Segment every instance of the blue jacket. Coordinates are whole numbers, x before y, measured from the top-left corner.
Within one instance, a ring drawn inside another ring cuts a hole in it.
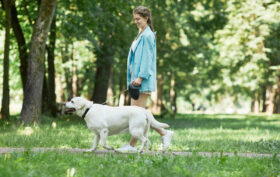
[[[140,92],[149,91],[155,91],[156,89],[156,46],[155,35],[152,31],[149,26],[143,31],[143,32],[138,42],[134,51],[130,48],[127,64],[127,85],[128,87],[129,83],[139,77],[143,78],[142,84],[141,85]],[[132,74],[131,76],[130,70],[130,66],[132,63]]]

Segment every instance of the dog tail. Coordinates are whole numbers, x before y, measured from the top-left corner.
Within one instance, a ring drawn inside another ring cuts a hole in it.
[[[165,123],[158,122],[154,117],[150,111],[146,110],[146,115],[151,124],[152,127],[160,129],[163,128],[169,128],[169,125]]]

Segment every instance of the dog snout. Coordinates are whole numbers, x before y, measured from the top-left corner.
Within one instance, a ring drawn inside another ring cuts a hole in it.
[[[64,102],[63,105],[63,107],[67,107],[68,103],[69,102]]]

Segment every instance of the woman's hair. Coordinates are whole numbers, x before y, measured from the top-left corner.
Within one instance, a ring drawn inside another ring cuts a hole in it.
[[[148,17],[148,21],[147,22],[152,31],[153,31],[152,21],[151,14],[150,10],[146,7],[144,6],[140,6],[136,7],[133,11],[134,15],[135,14],[141,15],[139,16],[146,18],[144,17]]]

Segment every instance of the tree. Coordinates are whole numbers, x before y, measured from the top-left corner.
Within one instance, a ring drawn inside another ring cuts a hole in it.
[[[42,97],[42,91],[44,75],[44,61],[45,47],[48,34],[51,24],[55,10],[56,4],[56,0],[42,0],[40,4],[40,8],[37,20],[36,21],[31,41],[30,50],[28,58],[28,70],[27,77],[28,79],[24,91],[23,108],[22,106],[21,116],[20,120],[25,123],[30,123],[35,121],[38,122],[40,118],[41,111]]]
[[[95,82],[92,99],[94,102],[101,103],[105,103],[107,96],[107,91],[109,86],[109,82],[112,69],[113,62],[115,61],[115,47],[118,43],[118,40],[122,34],[118,33],[118,28],[120,8],[122,4],[120,3],[112,3],[108,1],[104,1],[97,7],[99,15],[97,21],[98,25],[94,33],[97,34],[98,41],[98,45],[95,49],[95,53],[97,57],[96,65],[97,65],[95,77]],[[109,23],[102,21],[102,19],[108,19]],[[123,6],[121,7],[125,8],[128,6]]]
[[[5,21],[6,27],[5,26],[6,32],[5,31],[4,58],[4,63],[3,68],[4,66],[3,85],[3,91],[2,108],[1,113],[3,117],[3,120],[9,120],[9,107],[10,103],[9,96],[10,96],[9,92],[9,54],[10,48],[9,50],[10,44],[10,36],[11,18],[11,7],[14,2],[13,0],[4,0],[5,17]]]
[[[274,113],[280,113],[279,105],[280,101],[280,59],[280,40],[279,42],[280,34],[280,22],[276,23],[272,23],[270,26],[270,35],[268,36],[267,37],[265,41],[265,46],[270,49],[266,52],[269,59],[269,68],[267,68],[268,71],[264,77],[267,82],[266,81],[266,86],[263,90],[264,93],[265,91],[265,97],[262,99],[266,99],[263,102],[264,111],[271,114]]]
[[[56,17],[55,15],[51,25],[49,40],[49,45],[47,46],[48,60],[48,94],[49,102],[48,107],[52,115],[52,116],[56,116],[57,109],[56,108],[56,104],[55,85],[55,66],[54,62],[55,58],[55,52],[56,34]]]
[[[269,68],[271,64],[278,64],[273,62],[273,57],[268,55],[270,49],[265,46],[265,40],[271,32],[270,26],[275,23],[279,22],[279,2],[271,1],[264,2],[261,0],[244,0],[237,2],[232,0],[227,2],[227,17],[229,20],[225,27],[217,32],[215,35],[217,44],[216,47],[219,52],[218,61],[223,64],[224,79],[228,81],[225,86],[232,95],[236,95],[239,93],[249,96],[252,100],[252,111],[259,112],[260,106],[261,95],[264,95],[262,89],[272,92],[268,96],[272,94],[278,94],[269,88],[273,83],[277,86],[277,76],[272,83],[271,80],[272,73]],[[276,42],[277,40],[271,40],[271,44]],[[273,100],[269,97],[270,102]]]
[[[12,25],[13,31],[15,35],[17,41],[19,54],[20,60],[20,70],[21,76],[22,86],[23,90],[25,85],[26,84],[27,76],[27,59],[28,55],[27,51],[27,47],[24,35],[18,19],[18,13],[15,4],[13,4],[12,7],[11,12],[12,10]]]
[[[101,103],[105,102],[106,100],[111,71],[114,70],[113,64],[119,65],[115,68],[117,68],[119,74],[119,78],[124,78],[126,68],[123,67],[127,57],[123,57],[123,51],[125,51],[125,56],[127,56],[129,47],[128,42],[130,43],[133,39],[132,33],[136,34],[136,28],[131,28],[132,17],[131,10],[131,2],[123,1],[111,2],[113,1],[92,1],[82,0],[77,4],[78,12],[70,14],[72,23],[71,28],[78,28],[75,31],[78,39],[87,40],[91,42],[92,46],[92,50],[96,58],[95,64],[95,68],[91,68],[94,73],[90,76],[94,78],[94,86],[91,98],[94,102]],[[126,83],[124,79],[120,79],[122,83]],[[121,86],[117,88],[124,88]]]

